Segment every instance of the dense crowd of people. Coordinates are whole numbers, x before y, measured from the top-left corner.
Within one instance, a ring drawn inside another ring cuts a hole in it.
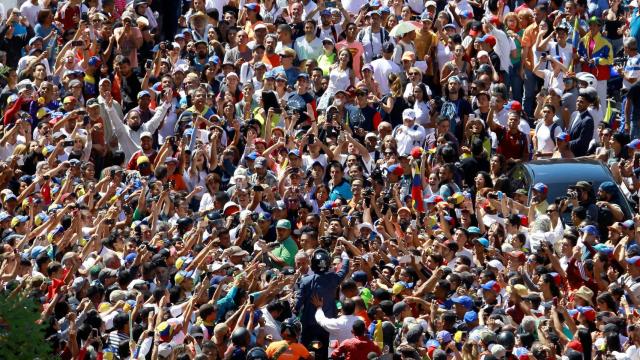
[[[637,206],[640,183],[640,19],[637,0],[337,0],[181,0],[26,0],[11,9],[0,3],[0,229],[0,298],[35,303],[39,318],[32,334],[48,344],[51,358],[72,359],[369,360],[461,360],[640,359],[640,217]],[[611,172],[610,182],[584,178],[559,191],[551,184],[514,182],[512,168],[534,160],[576,158],[602,162]],[[0,346],[16,328],[0,315]]]

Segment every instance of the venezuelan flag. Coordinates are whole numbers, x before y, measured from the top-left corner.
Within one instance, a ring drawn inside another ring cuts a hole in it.
[[[576,15],[575,18],[573,28],[573,33],[572,40],[571,42],[573,46],[574,52],[577,52],[578,47],[580,42],[579,21],[579,16]],[[570,63],[569,70],[570,72],[574,70],[574,64],[575,60],[572,60],[571,65]]]
[[[413,179],[412,177],[411,194],[414,208],[420,213],[424,212],[423,192],[422,181],[419,167],[416,163],[412,169]]]

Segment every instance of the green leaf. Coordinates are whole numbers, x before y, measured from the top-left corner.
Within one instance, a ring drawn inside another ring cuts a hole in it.
[[[17,359],[49,359],[53,358],[50,345],[45,339],[45,326],[36,323],[40,316],[39,310],[39,306],[33,299],[20,296],[8,299],[6,294],[0,294],[0,359],[5,359],[10,360]]]

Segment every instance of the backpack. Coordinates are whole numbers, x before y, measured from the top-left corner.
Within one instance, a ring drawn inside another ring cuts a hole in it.
[[[445,100],[442,105],[440,112],[440,114],[446,117],[450,122],[450,131],[455,134],[455,132],[457,125],[456,119],[458,118],[458,113],[457,106],[452,102]]]
[[[554,144],[555,146],[556,144],[556,139],[554,135],[555,131],[555,130],[559,125],[554,121],[551,126],[550,133],[550,137],[551,137]],[[536,135],[538,131],[541,127],[544,122],[545,121],[540,121],[536,126],[535,131],[535,133]]]
[[[358,42],[362,43],[363,40],[366,32],[368,34],[370,45],[372,48],[372,53],[373,51],[373,46],[372,35],[371,26],[360,31],[357,37]],[[379,34],[381,43],[381,45],[385,43],[387,41],[389,41],[389,34],[387,30],[381,26]]]

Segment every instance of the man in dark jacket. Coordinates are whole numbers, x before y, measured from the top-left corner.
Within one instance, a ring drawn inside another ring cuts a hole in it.
[[[576,102],[576,111],[573,116],[573,121],[572,121],[568,131],[571,139],[569,142],[569,146],[575,156],[578,157],[587,155],[589,144],[593,138],[594,130],[594,120],[588,108],[597,98],[597,93],[595,89],[589,88],[581,89]]]
[[[321,297],[323,302],[322,310],[327,318],[333,318],[337,317],[337,309],[335,299],[336,291],[341,283],[349,272],[349,258],[343,259],[338,272],[330,271],[332,264],[332,258],[326,250],[322,249],[317,249],[314,253],[311,260],[311,267],[315,274],[304,277],[301,281],[300,290],[296,294],[296,300],[295,309],[296,313],[300,315],[300,319],[302,326],[301,343],[309,349],[312,341],[319,341],[321,346],[316,352],[316,360],[320,360],[327,359],[328,355],[329,335],[315,320],[316,307],[313,305],[311,300],[313,295],[317,295]]]
[[[6,58],[7,66],[13,68],[17,68],[19,60],[23,56],[21,49],[28,45],[29,40],[35,36],[32,26],[29,26],[28,22],[25,17],[18,15],[19,11],[16,9],[7,17],[7,21],[0,24],[0,50],[7,52]],[[22,26],[26,28],[26,34],[14,35],[17,26]]]

